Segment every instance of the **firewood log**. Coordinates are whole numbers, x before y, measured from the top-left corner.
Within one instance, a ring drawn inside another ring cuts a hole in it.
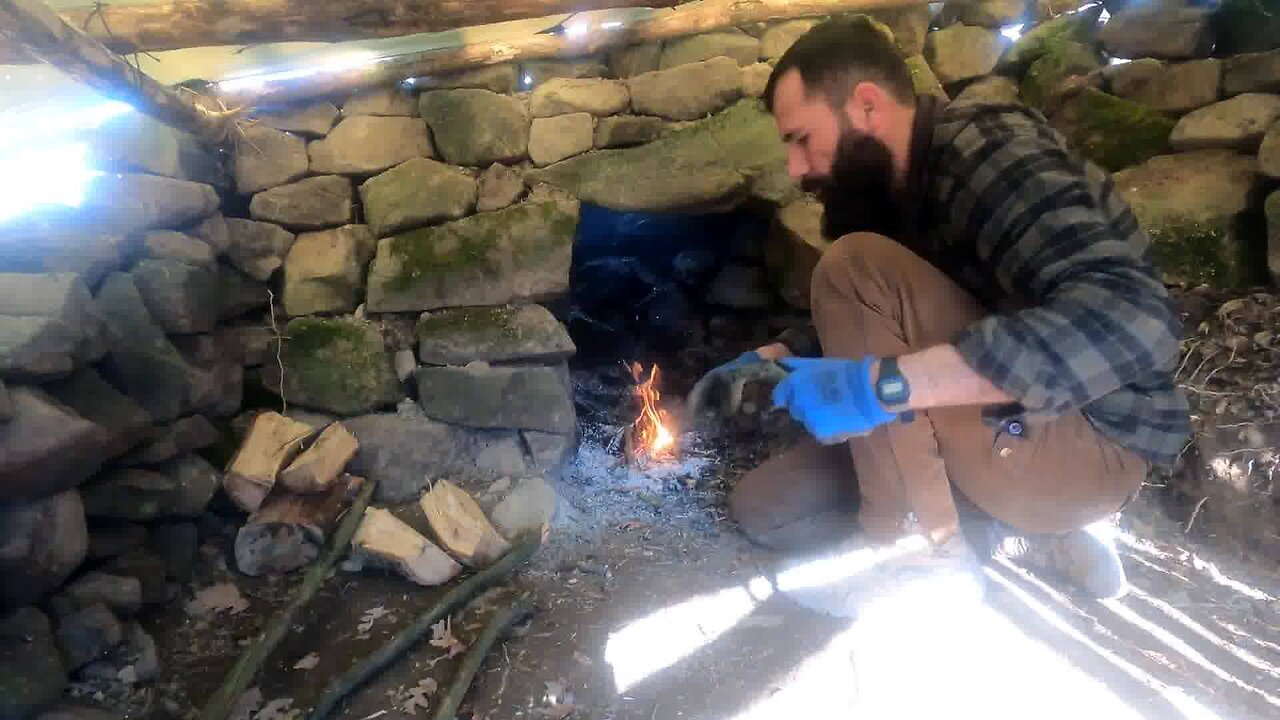
[[[305,442],[315,434],[315,429],[309,425],[296,421],[274,412],[266,412],[256,417],[240,448],[230,462],[223,481],[225,491],[240,508],[251,513],[257,511],[273,488],[279,472],[300,453]]]
[[[270,496],[239,530],[235,544],[235,557],[239,570],[249,576],[290,572],[313,562],[319,555],[351,495],[358,491],[363,482],[362,478],[345,475],[322,493],[303,495],[277,491]]]
[[[498,533],[474,499],[464,490],[445,480],[439,480],[421,497],[420,504],[437,538],[447,551],[461,562],[471,567],[484,567],[490,565],[510,548],[510,544]]]
[[[359,554],[373,559],[377,564],[392,567],[415,583],[426,586],[440,585],[456,577],[462,570],[461,565],[421,534],[385,509],[369,508],[353,540],[353,547]]]
[[[292,492],[302,494],[324,492],[343,471],[359,449],[358,439],[339,422],[333,422],[321,433],[314,444],[297,457],[279,476],[278,481]]]

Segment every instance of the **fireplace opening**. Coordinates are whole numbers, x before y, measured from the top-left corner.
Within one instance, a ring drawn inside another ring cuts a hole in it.
[[[652,487],[678,475],[688,484],[696,483],[696,466],[720,460],[727,433],[752,431],[769,412],[764,398],[757,398],[753,414],[724,420],[715,427],[699,426],[685,413],[684,397],[707,371],[745,351],[767,344],[785,328],[806,321],[806,314],[788,306],[777,291],[766,259],[772,212],[755,206],[704,214],[622,212],[584,203],[581,208],[568,295],[557,308],[578,350],[570,363],[582,438],[580,461],[598,456]]]

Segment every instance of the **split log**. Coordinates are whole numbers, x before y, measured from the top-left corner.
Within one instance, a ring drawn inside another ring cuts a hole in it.
[[[233,119],[232,114],[213,113],[199,104],[200,96],[194,93],[181,93],[167,88],[114,53],[97,40],[71,25],[38,0],[0,0],[0,37],[34,57],[57,68],[70,77],[108,97],[125,103],[177,129],[186,131],[211,144],[219,144],[227,138]]]
[[[364,482],[362,478],[346,475],[341,480],[331,483],[326,493],[312,494],[273,493],[238,531],[234,547],[237,566],[244,574],[256,577],[266,574],[287,573],[310,564],[318,557],[331,531],[353,493],[357,492]]]
[[[312,426],[296,421],[274,412],[265,412],[256,417],[240,448],[233,457],[224,476],[224,490],[240,508],[250,513],[256,512],[272,489],[280,471],[301,452],[304,443],[316,433]]]
[[[394,635],[388,643],[360,662],[330,684],[309,715],[307,720],[324,720],[343,699],[421,641],[431,630],[432,626],[469,602],[479,594],[502,581],[518,567],[528,560],[542,544],[538,535],[518,540],[511,550],[495,563],[454,586],[432,607]]]
[[[420,498],[420,505],[426,515],[432,530],[445,549],[461,562],[471,567],[484,567],[490,565],[510,549],[510,544],[494,528],[476,501],[464,490],[445,480],[439,480]]]
[[[240,657],[219,688],[208,701],[201,714],[201,720],[226,720],[230,715],[237,700],[255,678],[267,657],[287,634],[300,610],[308,604],[346,550],[359,524],[377,486],[377,481],[370,480],[365,482],[359,494],[343,518],[323,558],[309,568],[290,602],[271,622],[260,636]]]
[[[228,105],[250,105],[290,101],[304,98],[348,92],[369,87],[393,85],[406,79],[513,61],[585,56],[610,48],[701,33],[751,23],[925,4],[923,0],[694,0],[669,9],[655,11],[649,16],[621,27],[595,25],[573,34],[537,34],[515,40],[486,42],[382,58],[341,71],[316,73],[303,79],[265,80],[260,83],[237,83],[229,86],[219,85],[215,94]]]
[[[462,571],[462,566],[432,542],[387,510],[379,508],[370,508],[353,540],[353,548],[356,552],[373,560],[376,564],[393,568],[415,583],[426,586],[440,585],[456,577]]]
[[[64,18],[112,50],[124,54],[215,45],[238,45],[309,41],[332,42],[404,36],[418,33],[454,30],[463,27],[607,8],[636,7],[665,7],[678,4],[682,0],[503,0],[499,2],[460,2],[456,0],[347,0],[327,3],[269,0],[189,0],[140,4],[92,3],[59,11]],[[22,59],[0,47],[0,65]]]
[[[339,422],[334,422],[324,429],[314,443],[291,463],[279,476],[278,481],[290,491],[301,494],[325,492],[359,450],[358,439]]]
[[[455,676],[432,717],[435,720],[456,720],[458,710],[485,658],[494,644],[513,627],[531,616],[534,611],[532,603],[527,600],[521,599],[493,615],[480,634],[471,644],[466,652]]]

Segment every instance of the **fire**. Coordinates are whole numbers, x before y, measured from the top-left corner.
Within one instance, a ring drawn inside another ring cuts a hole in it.
[[[640,402],[640,412],[629,429],[628,455],[631,460],[639,460],[643,457],[652,460],[673,455],[676,449],[676,439],[669,427],[670,420],[667,414],[659,405],[661,396],[657,387],[660,374],[658,366],[654,364],[646,379],[643,367],[638,363],[630,363],[629,369],[636,383],[634,391]]]

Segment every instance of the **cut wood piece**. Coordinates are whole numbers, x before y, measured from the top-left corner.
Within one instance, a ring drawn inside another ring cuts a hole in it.
[[[232,459],[224,477],[224,489],[239,507],[250,513],[257,511],[273,487],[280,471],[301,452],[304,443],[316,433],[312,426],[293,420],[275,412],[265,412],[256,417],[241,446]]]
[[[461,565],[417,531],[385,509],[369,508],[353,540],[353,547],[359,554],[372,559],[378,564],[392,567],[415,583],[426,586],[440,585],[456,577],[461,571]]]
[[[420,504],[427,517],[433,531],[446,550],[463,563],[472,567],[485,567],[492,563],[509,549],[510,545],[494,528],[478,504],[467,492],[444,479],[436,482],[420,500]]]
[[[275,0],[164,0],[141,3],[97,3],[85,0],[80,6],[60,9],[62,16],[116,52],[160,51],[211,45],[251,45],[277,42],[334,41],[392,37],[437,31],[448,31],[469,26],[607,8],[672,6],[681,0],[504,0],[500,2],[459,2],[455,0],[345,0],[341,2],[282,2]],[[0,48],[0,65],[26,60],[7,48]]]
[[[312,446],[299,455],[279,476],[279,482],[290,491],[303,494],[325,492],[333,481],[342,473],[359,448],[358,439],[339,422],[334,422],[323,431]]]
[[[238,532],[235,544],[236,566],[246,575],[257,576],[290,572],[313,562],[319,555],[348,500],[363,484],[363,478],[345,475],[339,480],[332,483],[325,493],[301,495],[278,492],[271,495]]]
[[[210,112],[199,102],[202,98],[194,92],[179,93],[163,85],[110,50],[97,40],[70,24],[47,6],[37,0],[0,0],[0,53],[11,57],[22,54],[50,64],[71,78],[108,97],[128,104],[170,126],[191,133],[206,143],[218,144],[227,139],[235,115]],[[102,3],[97,3],[95,13],[104,10]]]
[[[585,57],[612,48],[767,21],[925,4],[923,0],[694,0],[669,9],[658,10],[620,28],[604,22],[571,33],[536,33],[523,38],[470,44],[387,57],[371,63],[334,72],[315,73],[300,80],[294,78],[220,84],[215,93],[228,106],[283,102],[380,86],[390,86],[412,77],[434,76],[456,70],[534,59]]]

